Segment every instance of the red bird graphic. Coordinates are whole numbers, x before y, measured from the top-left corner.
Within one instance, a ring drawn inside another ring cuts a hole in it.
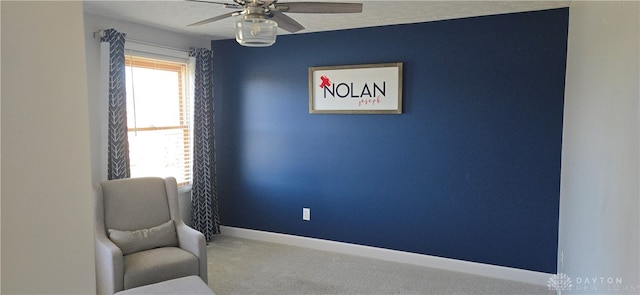
[[[320,78],[322,81],[320,85],[319,86],[320,88],[324,88],[324,87],[332,85],[331,84],[331,82],[329,78],[325,76],[321,76]]]

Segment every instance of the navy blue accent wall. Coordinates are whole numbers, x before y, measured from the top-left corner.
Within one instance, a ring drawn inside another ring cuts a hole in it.
[[[213,41],[217,174],[221,221],[224,225],[352,243],[556,274],[560,171],[568,9],[552,10],[340,31],[279,36],[274,47],[245,49],[232,40]],[[404,62],[404,113],[400,115],[313,115],[308,112],[308,68],[314,66],[379,63]],[[302,207],[311,208],[311,221],[302,221]]]

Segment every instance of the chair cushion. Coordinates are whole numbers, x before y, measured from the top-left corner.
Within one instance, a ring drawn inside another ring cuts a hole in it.
[[[174,247],[163,247],[134,253],[124,256],[124,289],[128,289],[136,287],[155,283],[167,280],[186,276],[199,275],[199,262],[197,257],[190,252]]]
[[[129,230],[134,230],[154,227],[171,219],[168,195],[165,182],[162,178],[156,177],[145,177],[141,178],[126,178],[106,181],[101,184],[102,188],[105,229]]]
[[[169,221],[157,226],[147,229],[141,229],[133,231],[125,231],[113,229],[108,229],[109,237],[121,250],[124,255],[130,254],[136,252],[162,247],[178,247],[178,241],[175,226],[173,220],[169,220]]]

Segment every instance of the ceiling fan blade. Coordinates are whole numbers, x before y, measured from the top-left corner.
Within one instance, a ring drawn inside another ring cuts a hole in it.
[[[186,0],[184,1],[191,2],[203,3],[221,5],[225,8],[237,9],[241,9],[245,6],[245,1],[243,0],[233,0],[233,3],[225,2],[212,1],[202,0]]]
[[[362,3],[343,3],[321,2],[290,2],[288,3],[275,3],[274,5],[278,11],[284,12],[295,13],[361,13],[363,7]]]
[[[292,18],[278,11],[272,10],[273,11],[269,11],[273,14],[272,20],[276,22],[278,25],[278,27],[283,29],[289,32],[294,33],[304,29],[304,27]]]
[[[228,13],[221,15],[220,15],[207,19],[194,23],[187,25],[190,26],[196,26],[213,22],[219,20],[227,18],[233,16],[240,15],[242,11],[235,11],[233,12]]]
[[[221,2],[214,1],[196,0],[186,0],[184,1],[193,2],[207,3],[211,4],[228,5],[236,5],[235,3]]]

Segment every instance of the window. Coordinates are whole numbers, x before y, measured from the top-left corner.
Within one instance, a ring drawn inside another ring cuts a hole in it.
[[[189,119],[189,108],[187,92],[187,64],[183,63],[126,55],[125,59],[127,102],[127,118],[131,175],[132,177],[155,176],[163,177],[170,176],[175,177],[179,185],[185,185],[191,183],[191,162]]]

